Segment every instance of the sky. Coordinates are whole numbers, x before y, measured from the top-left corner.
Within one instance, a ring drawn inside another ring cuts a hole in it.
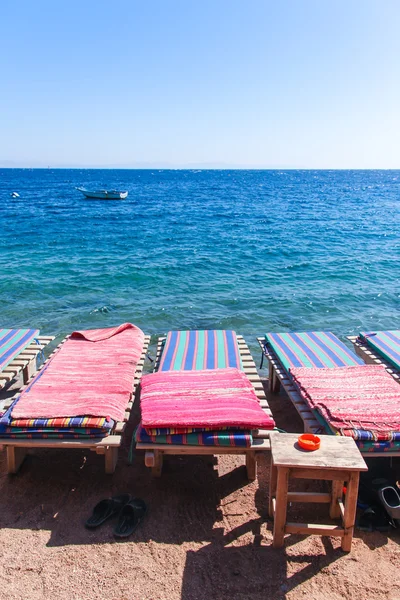
[[[169,168],[400,168],[400,1],[394,0],[106,0],[2,0],[0,27],[0,167],[13,166]]]

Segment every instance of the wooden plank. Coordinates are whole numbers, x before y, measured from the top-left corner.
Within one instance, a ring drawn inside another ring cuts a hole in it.
[[[276,501],[274,515],[273,538],[273,547],[279,547],[283,546],[284,540],[285,528],[287,509],[287,497],[288,491],[289,469],[284,467],[279,467],[277,472]]]
[[[314,524],[304,523],[291,523],[287,522],[285,528],[285,533],[296,534],[310,535],[329,536],[333,536],[344,537],[344,530],[341,526],[335,525]]]
[[[0,445],[3,447],[38,448],[52,448],[56,449],[58,448],[65,449],[78,448],[76,449],[92,448],[95,450],[100,447],[115,446],[120,446],[121,440],[121,436],[117,435],[111,435],[107,437],[98,439],[91,438],[86,440],[76,439],[0,439]]]
[[[153,451],[160,450],[163,454],[174,455],[182,454],[183,455],[202,455],[235,454],[242,455],[251,452],[264,452],[270,450],[270,443],[268,439],[258,439],[253,441],[253,445],[249,448],[224,446],[205,446],[187,445],[147,443],[141,442],[137,443],[136,447],[138,450]]]
[[[293,477],[295,476],[298,466],[302,469],[315,470],[321,471],[325,469],[345,471],[368,471],[367,466],[356,445],[353,439],[349,437],[328,435],[320,435],[321,446],[317,451],[311,452],[307,452],[301,449],[298,445],[298,434],[283,434],[271,433],[271,449],[275,466],[294,467]]]
[[[331,495],[328,493],[301,492],[300,492],[288,492],[287,496],[288,502],[311,503],[331,503]]]
[[[348,552],[351,550],[356,514],[359,479],[360,475],[359,472],[353,472],[347,481],[347,485],[345,499],[343,514],[343,518],[344,534],[341,547],[343,551]]]
[[[290,476],[294,479],[317,479],[331,481],[346,481],[350,474],[351,470],[341,470],[325,468],[324,469],[320,469],[302,468],[298,467],[291,470]]]

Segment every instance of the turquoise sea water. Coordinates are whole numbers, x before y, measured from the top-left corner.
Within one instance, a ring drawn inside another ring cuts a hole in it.
[[[328,329],[342,336],[364,329],[399,328],[399,279],[400,171],[221,171],[127,170],[4,170],[0,170],[0,327],[39,327],[43,333],[62,335],[78,328],[109,326],[131,320],[149,334],[162,334],[175,328],[232,328],[250,338],[268,331]],[[117,188],[129,190],[127,201],[88,201],[74,188],[82,183],[88,188]],[[21,198],[10,198],[13,191],[19,192]]]

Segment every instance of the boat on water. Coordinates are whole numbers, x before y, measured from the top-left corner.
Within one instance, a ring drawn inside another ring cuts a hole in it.
[[[86,198],[97,199],[109,200],[124,199],[128,196],[128,191],[108,190],[104,190],[90,191],[85,188],[81,187],[75,188],[82,193]]]

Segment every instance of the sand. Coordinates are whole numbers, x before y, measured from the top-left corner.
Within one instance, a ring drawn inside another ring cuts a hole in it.
[[[144,465],[143,454],[136,453],[132,467],[126,463],[134,420],[130,425],[114,476],[105,476],[102,457],[90,452],[72,451],[31,451],[17,476],[6,475],[4,454],[0,453],[0,598],[11,600],[91,600],[103,598],[110,600],[256,600],[305,598],[309,600],[370,599],[400,600],[400,528],[387,534],[356,532],[351,554],[342,553],[339,538],[286,536],[284,549],[272,549],[271,521],[267,514],[269,459],[263,455],[259,460],[258,481],[247,483],[243,457],[166,457],[162,478],[155,479]],[[143,498],[148,504],[148,516],[133,536],[125,541],[116,541],[112,532],[114,522],[108,522],[96,531],[85,530],[84,522],[96,502],[105,497],[126,491]],[[289,401],[283,396],[270,396],[269,400],[278,424],[290,431],[301,431],[301,423]],[[327,505],[297,505],[289,510],[294,519],[327,522]],[[320,489],[317,482],[304,482],[302,489]],[[392,464],[400,472],[398,460]]]

